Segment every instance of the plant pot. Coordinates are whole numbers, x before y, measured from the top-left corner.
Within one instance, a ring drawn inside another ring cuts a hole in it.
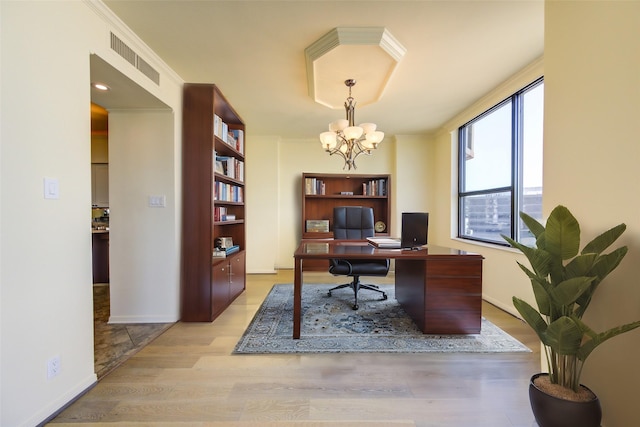
[[[589,401],[583,402],[578,402],[562,399],[548,394],[538,388],[534,383],[535,379],[541,376],[549,376],[545,373],[540,373],[532,376],[529,387],[529,394],[532,410],[537,423],[541,427],[599,427],[601,422],[602,414],[600,403],[597,397]],[[590,391],[587,387],[580,385]]]

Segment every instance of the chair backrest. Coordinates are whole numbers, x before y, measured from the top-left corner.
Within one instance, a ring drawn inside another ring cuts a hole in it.
[[[334,207],[333,218],[333,231],[335,239],[362,240],[375,235],[373,209],[369,207],[353,206],[340,206]]]

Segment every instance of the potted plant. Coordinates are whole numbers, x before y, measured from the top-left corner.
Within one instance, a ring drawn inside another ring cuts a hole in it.
[[[586,387],[580,384],[580,377],[585,362],[592,351],[606,340],[640,326],[640,320],[597,333],[585,324],[582,319],[598,287],[604,278],[617,267],[628,251],[626,246],[619,247],[608,253],[603,252],[618,239],[626,229],[626,224],[620,224],[599,235],[580,250],[580,226],[576,219],[565,206],[557,206],[551,213],[545,226],[522,211],[519,216],[536,239],[536,247],[528,247],[503,235],[504,239],[526,256],[531,267],[517,263],[531,281],[538,310],[521,299],[513,296],[513,304],[523,318],[536,333],[544,346],[549,373],[533,375],[529,387],[531,404],[537,423],[542,427],[578,426],[585,427],[600,426],[601,410],[598,398]]]

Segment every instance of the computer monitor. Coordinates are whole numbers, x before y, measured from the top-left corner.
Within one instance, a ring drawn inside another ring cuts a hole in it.
[[[428,220],[429,214],[425,212],[402,212],[401,248],[416,248],[427,244],[428,232]]]

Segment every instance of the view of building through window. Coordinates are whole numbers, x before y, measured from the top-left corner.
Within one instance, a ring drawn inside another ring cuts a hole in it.
[[[460,154],[459,171],[459,237],[501,244],[506,244],[501,235],[506,235],[525,244],[534,244],[533,239],[519,218],[519,212],[523,211],[541,221],[542,211],[542,145],[544,84],[541,78],[461,127],[459,131]]]

